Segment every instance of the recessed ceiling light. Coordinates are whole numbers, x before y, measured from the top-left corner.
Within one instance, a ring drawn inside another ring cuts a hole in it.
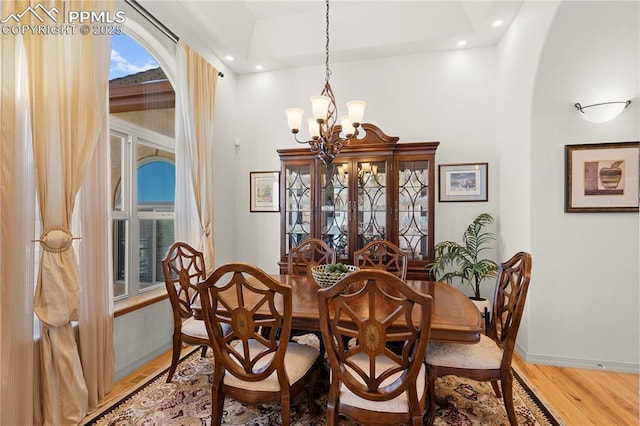
[[[261,65],[256,65],[255,68],[257,70],[262,70],[265,68]]]
[[[465,40],[461,40],[457,42],[457,46],[461,47],[466,45],[467,43],[467,41]]]
[[[504,22],[505,21],[499,19],[492,22],[491,26],[495,28],[501,26]]]
[[[234,59],[234,57],[230,55],[226,55],[228,56],[225,56],[225,59],[228,61],[233,61]]]

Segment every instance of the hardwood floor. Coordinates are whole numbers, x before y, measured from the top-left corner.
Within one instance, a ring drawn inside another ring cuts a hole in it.
[[[550,410],[559,416],[561,421],[568,426],[584,426],[595,425],[628,426],[639,425],[639,376],[634,374],[550,366],[526,363],[516,354],[513,365],[520,375],[533,387],[540,399],[544,401]],[[128,392],[169,365],[171,353],[167,352],[150,363],[116,383],[103,407]],[[183,353],[193,348],[187,346]]]
[[[639,417],[639,376],[635,374],[596,370],[549,366],[526,363],[516,355],[513,365],[525,380],[536,388],[538,396],[542,397],[566,425],[603,425],[628,426],[640,424]]]

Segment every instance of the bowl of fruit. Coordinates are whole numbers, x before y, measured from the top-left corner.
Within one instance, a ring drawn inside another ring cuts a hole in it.
[[[346,275],[359,269],[359,268],[353,265],[347,265],[340,263],[335,263],[337,264],[316,265],[310,268],[312,275],[318,286],[323,288],[331,286]]]

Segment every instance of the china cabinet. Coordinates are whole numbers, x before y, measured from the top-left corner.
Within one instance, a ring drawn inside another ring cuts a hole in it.
[[[409,261],[407,278],[425,278],[424,266],[433,259],[434,199],[435,184],[434,180],[435,152],[440,142],[421,142],[399,143],[399,138],[389,136],[373,124],[363,122],[364,135],[346,145],[329,166],[325,166],[308,148],[290,148],[277,150],[281,161],[280,186],[281,241],[280,272],[286,273],[288,251],[307,237],[320,238],[336,251],[338,262],[354,264],[353,253],[373,240],[386,239],[394,243],[407,253]]]

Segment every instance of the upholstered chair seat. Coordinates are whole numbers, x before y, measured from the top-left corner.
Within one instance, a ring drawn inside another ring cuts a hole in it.
[[[287,348],[284,358],[284,365],[287,376],[291,383],[295,383],[305,376],[314,366],[315,362],[319,355],[319,350],[311,346],[290,341]],[[224,380],[225,385],[245,389],[252,391],[275,392],[281,391],[277,376],[275,371],[269,377],[263,380],[255,382],[244,381],[233,375],[226,372]],[[249,356],[253,358],[267,348],[256,340],[248,340],[249,352]],[[255,364],[254,370],[259,370],[271,362],[275,354],[270,354]],[[242,342],[240,342],[233,347],[239,351],[242,349]]]
[[[183,321],[182,326],[182,334],[188,336],[195,338],[206,339],[208,340],[208,336],[205,324],[203,320],[199,320],[193,317],[187,319]],[[228,324],[222,324],[223,333],[227,335],[231,328]]]
[[[426,358],[427,363],[433,366],[446,366],[454,368],[467,369],[500,369],[503,356],[503,352],[496,342],[485,335],[481,335],[481,340],[476,344],[452,343],[445,343],[433,341],[429,343]]]
[[[398,396],[390,400],[382,401],[377,401],[361,398],[348,389],[345,384],[341,384],[339,399],[343,405],[344,404],[361,409],[386,413],[406,413],[410,411],[408,391],[404,392]],[[417,385],[417,397],[422,400],[426,397],[426,368],[423,364],[419,370],[416,383]],[[382,372],[400,366],[385,355],[379,355],[376,359],[376,364]],[[366,370],[369,365],[369,357],[362,352],[355,355],[350,359],[360,368]],[[381,387],[387,386],[399,378],[402,373],[401,371],[390,376],[381,382]],[[364,385],[365,383],[360,376],[358,376],[352,368],[346,367],[351,375]]]

